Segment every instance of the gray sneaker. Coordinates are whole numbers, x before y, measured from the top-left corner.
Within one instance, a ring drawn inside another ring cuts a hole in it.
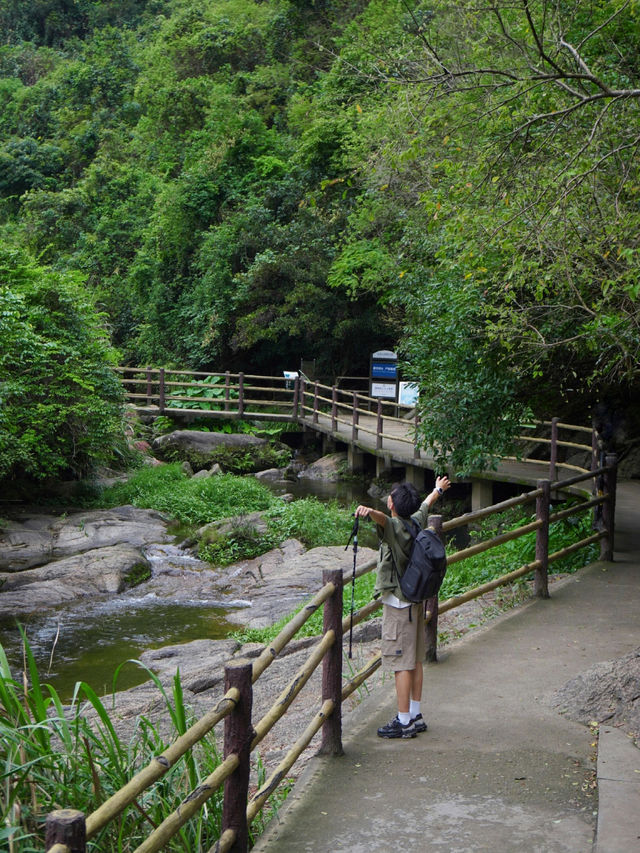
[[[416,737],[416,727],[413,720],[404,726],[397,716],[387,724],[377,729],[378,736],[384,738],[412,738]]]
[[[421,733],[427,731],[427,725],[423,718],[422,714],[418,713],[411,721],[415,727],[416,733]]]

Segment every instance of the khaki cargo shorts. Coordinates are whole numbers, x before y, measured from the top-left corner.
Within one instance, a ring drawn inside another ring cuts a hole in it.
[[[417,603],[405,608],[396,608],[384,603],[383,608],[381,645],[382,663],[382,670],[386,672],[393,672],[407,670],[413,670],[418,662],[423,663],[425,655],[425,636],[424,603]]]

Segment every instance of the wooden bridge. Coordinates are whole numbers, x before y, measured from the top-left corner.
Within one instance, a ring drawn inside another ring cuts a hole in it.
[[[437,468],[434,457],[417,442],[419,415],[414,407],[381,400],[360,392],[309,380],[303,374],[294,379],[239,373],[215,373],[146,367],[120,367],[119,371],[128,401],[144,414],[169,416],[191,422],[197,419],[243,419],[293,423],[322,434],[325,451],[336,445],[346,445],[350,470],[362,470],[366,454],[374,457],[376,477],[393,468],[405,468],[405,478],[423,489],[425,471]],[[591,471],[599,465],[597,436],[591,427],[564,423],[555,418],[524,424],[517,440],[520,451],[517,456],[503,458],[495,470],[482,471],[471,477],[473,509],[493,503],[493,481],[530,485],[545,477],[555,482],[562,473]]]

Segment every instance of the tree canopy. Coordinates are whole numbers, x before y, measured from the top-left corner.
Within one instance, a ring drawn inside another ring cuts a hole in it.
[[[122,390],[114,372],[115,352],[109,343],[106,326],[94,307],[77,274],[55,272],[39,265],[22,252],[0,250],[0,481],[24,478],[35,480],[84,474],[100,461],[107,461],[122,434]]]
[[[366,373],[371,351],[396,347],[403,354],[405,376],[420,383],[424,440],[461,467],[483,465],[505,447],[523,415],[586,412],[591,403],[608,395],[625,403],[637,391],[640,356],[638,313],[640,9],[634,1],[499,0],[487,7],[442,0],[273,0],[157,0],[99,3],[88,0],[44,0],[30,5],[0,0],[0,188],[3,242],[34,254],[61,274],[81,273],[93,298],[109,317],[112,339],[129,363],[164,363],[196,368],[281,371],[313,358],[323,374]]]

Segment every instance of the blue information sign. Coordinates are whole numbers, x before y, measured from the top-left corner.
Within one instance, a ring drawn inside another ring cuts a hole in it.
[[[371,370],[372,378],[378,379],[395,380],[397,376],[397,364],[393,362],[377,362],[373,361]]]

